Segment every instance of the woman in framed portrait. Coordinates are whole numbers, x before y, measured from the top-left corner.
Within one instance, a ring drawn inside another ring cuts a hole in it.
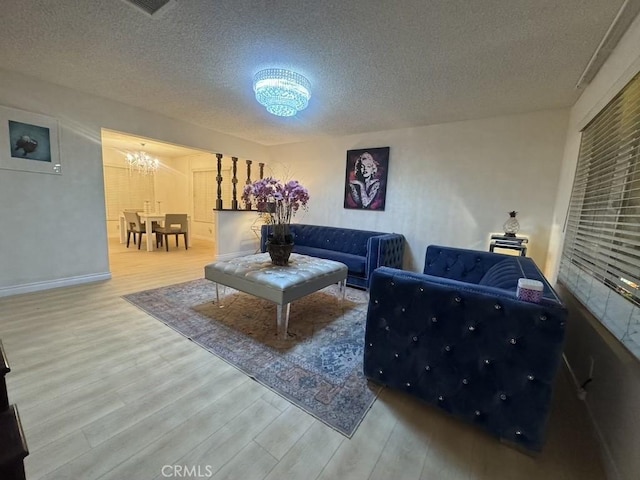
[[[370,209],[375,209],[380,202],[376,200],[380,191],[380,181],[377,175],[379,166],[377,162],[369,152],[363,152],[356,160],[354,167],[353,178],[349,182],[349,186],[351,199],[357,208]]]

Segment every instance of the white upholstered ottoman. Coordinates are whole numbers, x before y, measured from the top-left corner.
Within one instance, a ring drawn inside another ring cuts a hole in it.
[[[216,283],[216,294],[218,302],[218,284],[222,284],[252,295],[275,302],[277,306],[277,333],[282,338],[286,338],[291,302],[304,296],[315,292],[334,283],[339,283],[344,298],[347,274],[347,266],[339,262],[292,253],[288,266],[276,266],[272,264],[268,253],[261,253],[213,263],[205,266],[205,278]]]

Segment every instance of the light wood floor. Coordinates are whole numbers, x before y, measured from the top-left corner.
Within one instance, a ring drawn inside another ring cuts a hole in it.
[[[535,459],[508,447],[488,435],[400,393],[384,390],[351,440],[344,437],[122,299],[123,294],[203,277],[203,266],[212,261],[212,245],[196,241],[191,249],[145,252],[110,242],[110,255],[113,277],[110,281],[0,299],[0,332],[12,369],[7,378],[10,402],[18,405],[31,454],[26,459],[27,479],[143,479],[186,478],[184,465],[200,478],[249,480],[268,479],[325,480],[474,479],[599,480],[604,478],[600,455],[581,404],[563,373],[560,377],[546,447]]]

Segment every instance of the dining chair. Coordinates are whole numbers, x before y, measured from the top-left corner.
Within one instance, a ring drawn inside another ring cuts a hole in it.
[[[156,235],[156,246],[160,245],[164,242],[167,252],[169,251],[168,242],[168,235],[175,235],[176,243],[176,247],[178,247],[178,236],[183,235],[184,237],[185,249],[188,249],[187,238],[188,225],[187,214],[166,214],[165,217],[164,226],[155,228],[154,232]]]
[[[139,216],[137,212],[125,211],[123,213],[125,217],[125,222],[127,226],[127,240],[126,245],[128,249],[129,247],[131,234],[133,234],[134,240],[134,245],[136,242],[136,233],[138,236],[138,249],[140,249],[142,241],[142,236],[146,231],[146,227],[141,221]]]
[[[126,208],[121,212],[138,212],[142,210],[138,208]],[[136,233],[132,231],[133,238],[134,244],[137,244],[136,235]],[[129,233],[128,236],[127,240],[129,240]],[[127,248],[128,246],[128,241],[127,243]],[[126,229],[129,230],[129,228]]]

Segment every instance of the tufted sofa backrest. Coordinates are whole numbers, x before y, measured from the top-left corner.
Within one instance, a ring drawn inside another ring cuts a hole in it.
[[[536,280],[543,282],[543,299],[557,303],[562,303],[549,283],[532,259],[527,257],[505,255],[496,253],[432,245],[427,248],[425,260],[424,273],[438,277],[508,290],[515,292],[517,288],[518,278],[524,278]]]
[[[435,245],[430,245],[427,249],[425,259],[424,273],[430,275],[457,280],[470,283],[478,284],[491,267],[508,257],[504,255],[486,252]]]
[[[323,226],[300,224],[291,224],[290,229],[294,237],[294,243],[315,248],[323,248],[361,256],[367,256],[367,243],[371,237],[382,235],[385,233]]]

